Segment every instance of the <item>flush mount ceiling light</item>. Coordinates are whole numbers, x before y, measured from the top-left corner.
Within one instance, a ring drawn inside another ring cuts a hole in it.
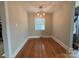
[[[36,16],[42,17],[46,15],[46,14],[43,10],[43,6],[41,6],[40,5],[39,10],[36,14],[38,15]]]

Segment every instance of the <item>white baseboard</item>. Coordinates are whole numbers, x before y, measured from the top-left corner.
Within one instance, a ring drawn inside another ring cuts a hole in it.
[[[67,52],[71,52],[72,50],[72,48],[70,48],[58,39],[56,37],[52,36],[52,38],[64,48]]]
[[[5,56],[5,53],[3,53],[2,56]]]
[[[24,42],[18,47],[14,53],[15,54],[12,54],[11,58],[15,58],[16,56],[23,47],[28,40],[28,38],[26,38]]]
[[[28,38],[40,38],[40,36],[28,36]]]
[[[52,35],[48,35],[46,36],[42,36],[40,37],[48,38],[52,38]]]
[[[16,50],[10,57],[13,58],[17,57],[16,56],[23,47],[29,38],[40,38],[40,36],[28,36],[26,39]],[[47,37],[45,38],[50,37],[52,36],[50,36],[41,36],[43,37]]]
[[[28,36],[28,38],[38,38],[42,37],[47,38],[51,37],[52,39],[52,35],[43,35],[41,36]]]
[[[29,37],[19,46],[11,57],[11,58],[15,58],[18,53],[23,47],[30,37],[31,38],[40,38],[41,36],[27,36]],[[62,42],[55,37],[50,35],[51,36],[42,36],[43,37],[47,38],[51,37],[52,38],[58,43],[65,49],[69,52],[73,52],[71,47],[69,50],[69,47],[68,47]]]
[[[53,39],[63,47],[67,52],[72,53],[73,52],[73,48],[71,48],[66,45],[58,39],[55,37],[51,35],[46,35],[48,36],[43,35],[41,36],[30,36],[27,38],[41,38],[39,37],[49,38],[49,37]]]

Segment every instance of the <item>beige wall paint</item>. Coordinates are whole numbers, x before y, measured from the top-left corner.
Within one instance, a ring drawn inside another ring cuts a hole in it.
[[[9,39],[8,37],[10,48],[9,46],[10,52],[9,58],[10,57],[14,57],[14,55],[17,51],[18,48],[19,50],[19,48],[24,41],[27,40],[28,32],[28,25],[27,18],[28,20],[26,10],[24,8],[21,3],[22,2],[18,3],[20,2],[7,2],[6,5],[7,11],[6,11],[8,16],[7,19],[8,17],[7,21],[8,21],[7,23],[8,25],[7,24],[8,28],[7,28],[9,32],[9,37],[8,35]]]
[[[69,47],[69,48],[73,46],[69,45],[72,44],[72,41],[73,39],[70,38],[73,38],[71,37],[73,34],[72,34],[72,31],[73,29],[71,27],[72,27],[73,19],[72,18],[73,18],[73,4],[72,4],[73,2],[65,2],[65,4],[63,4],[63,6],[60,11],[58,11],[53,13],[52,18],[53,21],[52,21],[52,35],[65,44],[67,47]],[[72,30],[71,29],[72,29]]]
[[[7,20],[6,24],[7,22],[7,27],[8,29],[7,30],[9,31],[8,35],[9,33],[8,37],[9,37],[8,41],[9,40],[8,42],[10,43],[10,47],[9,48],[11,49],[10,52],[12,56],[15,52],[18,47],[19,49],[19,47],[25,40],[28,36],[28,35],[31,36],[36,36],[41,35],[41,34],[46,36],[47,35],[51,35],[51,34],[55,37],[59,39],[61,41],[66,45],[67,45],[69,48],[71,43],[70,39],[71,35],[70,37],[71,28],[72,16],[72,3],[70,2],[63,5],[63,9],[62,7],[61,10],[58,11],[53,13],[53,15],[51,14],[47,14],[46,19],[46,26],[47,26],[45,31],[44,32],[36,31],[34,29],[34,21],[33,23],[34,18],[32,14],[30,13],[29,12],[27,16],[27,13],[25,9],[22,5],[20,1],[20,3],[16,2],[10,2],[6,3],[7,12],[6,12],[8,17],[7,17],[6,21]]]
[[[28,13],[28,31],[29,29],[28,33],[29,31],[29,36],[43,36],[41,35],[46,36],[48,36],[52,34],[52,27],[51,29],[52,25],[52,14],[51,13],[47,13],[45,17],[45,25],[46,23],[45,27],[45,31],[36,31],[34,27],[35,27],[34,22],[35,14],[33,13]]]

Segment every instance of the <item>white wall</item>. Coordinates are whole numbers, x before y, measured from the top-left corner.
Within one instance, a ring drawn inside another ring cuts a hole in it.
[[[53,13],[52,18],[52,34],[56,39],[57,37],[58,41],[61,41],[66,47],[67,49],[67,47],[70,48],[72,47],[72,41],[73,39],[72,34],[73,36],[72,32],[73,34],[73,28],[72,30],[73,24],[73,4],[72,3],[74,2],[66,2],[63,4],[63,8],[62,6],[61,10],[58,11]]]
[[[0,15],[2,22],[2,33],[4,46],[5,57],[8,57],[9,55],[9,48],[8,39],[8,35],[7,32],[8,34],[7,27],[7,23],[5,11],[5,6],[4,2],[1,2],[0,0]]]
[[[76,1],[75,3],[75,7],[78,7],[79,5],[79,1]]]
[[[10,48],[9,46],[10,51],[8,52],[10,52],[9,55],[10,53],[9,57],[14,57],[17,52],[19,49],[20,47],[21,49],[20,45],[21,47],[23,42],[24,43],[26,39],[27,41],[28,32],[28,28],[27,30],[28,26],[27,19],[27,15],[26,11],[23,6],[21,2],[20,3],[18,2],[7,2],[6,4],[7,12],[8,17],[7,15],[8,20],[7,18],[8,22],[8,26],[7,24],[9,33],[8,34],[10,35],[8,36],[9,38],[8,37],[9,41],[10,46],[9,44]]]

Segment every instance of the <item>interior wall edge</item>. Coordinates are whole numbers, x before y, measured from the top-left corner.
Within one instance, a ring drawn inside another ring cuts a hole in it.
[[[67,52],[72,53],[73,49],[74,48],[71,48],[66,45],[57,38],[56,37],[52,35],[52,39],[53,39],[64,48]]]
[[[20,51],[28,40],[28,38],[26,38],[24,42],[21,44],[20,45],[16,50],[11,57],[11,58],[15,58],[16,56]]]

